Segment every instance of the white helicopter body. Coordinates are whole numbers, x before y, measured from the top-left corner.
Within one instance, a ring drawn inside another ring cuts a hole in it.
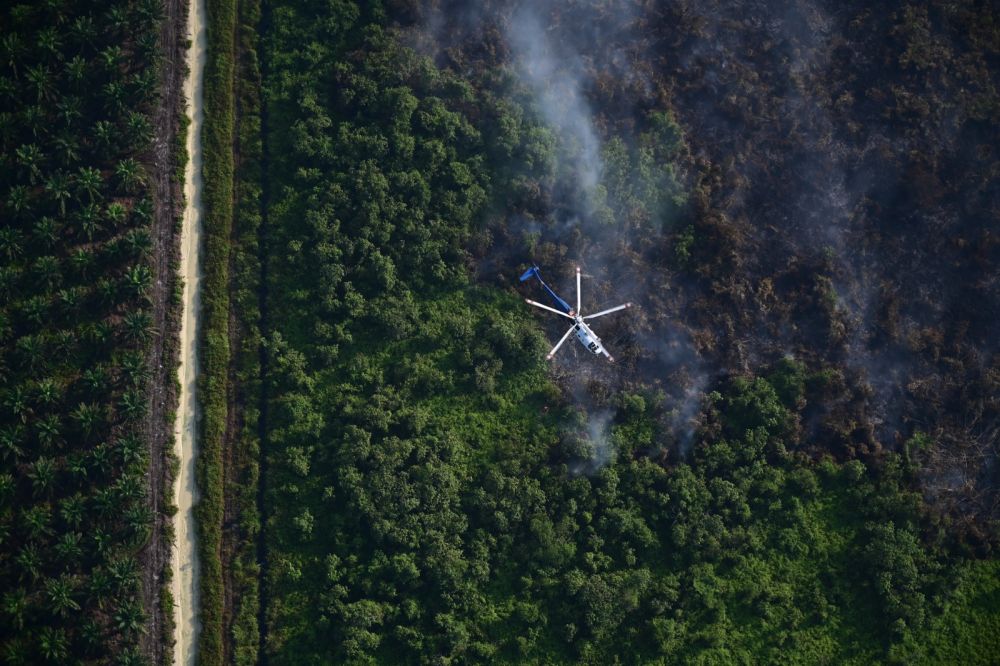
[[[540,277],[539,270],[536,265],[524,273],[521,277],[522,282],[534,277],[538,279],[544,288],[558,305],[560,309],[553,308],[529,299],[525,299],[527,303],[534,306],[573,320],[573,325],[547,355],[545,360],[551,360],[557,351],[571,334],[575,334],[579,342],[590,352],[596,355],[604,355],[613,363],[614,359],[606,349],[600,339],[589,326],[585,320],[592,319],[631,307],[632,303],[626,303],[591,315],[583,316],[581,312],[581,272],[579,267],[576,268],[577,300],[575,309],[557,295]]]

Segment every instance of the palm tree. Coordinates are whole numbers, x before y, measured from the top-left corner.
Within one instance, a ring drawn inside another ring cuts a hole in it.
[[[16,266],[0,266],[0,298],[9,301],[12,297],[18,284],[21,280],[21,270]],[[0,377],[4,376],[2,371],[4,366],[0,365]]]
[[[148,313],[141,311],[129,312],[123,318],[123,326],[126,339],[142,343],[147,342],[151,336],[152,328],[152,322]]]
[[[98,206],[94,202],[83,206],[77,214],[77,220],[81,229],[89,242],[92,242],[94,237],[101,229],[102,224],[101,217]]]
[[[61,215],[65,216],[65,201],[71,197],[71,177],[61,170],[56,170],[45,183],[45,189],[52,197],[58,201]]]
[[[60,263],[56,257],[49,255],[39,257],[36,261],[33,268],[40,282],[45,285],[48,290],[51,290],[61,282]]]
[[[111,595],[114,588],[114,579],[108,570],[99,566],[92,571],[87,585],[90,599],[101,609],[103,609],[106,601]]]
[[[119,590],[127,590],[136,588],[139,581],[138,570],[135,559],[130,556],[121,556],[116,558],[108,563],[108,571],[112,578],[116,583]]]
[[[7,393],[4,399],[4,405],[10,414],[23,423],[27,422],[33,412],[31,408],[27,392],[20,386],[16,386]]]
[[[100,424],[103,419],[103,410],[101,406],[95,403],[83,403],[81,402],[76,409],[71,412],[71,418],[76,421],[83,433],[88,436],[92,435]]]
[[[32,236],[37,243],[47,250],[51,249],[58,241],[60,225],[55,218],[48,216],[41,216],[35,224],[32,230]]]
[[[116,33],[120,33],[128,27],[129,23],[129,15],[126,7],[122,5],[114,5],[106,12],[106,18],[111,27]]]
[[[8,618],[10,623],[18,632],[24,628],[24,615],[28,605],[28,598],[24,589],[19,588],[6,592],[3,597],[2,606],[4,615]]]
[[[39,633],[39,645],[41,654],[49,661],[59,663],[63,663],[69,655],[69,642],[63,629],[48,627],[43,627]]]
[[[22,122],[31,131],[33,136],[37,139],[40,135],[47,136],[50,132],[51,126],[45,108],[41,105],[27,105],[21,110]]]
[[[148,25],[153,25],[160,22],[164,17],[164,9],[162,3],[157,0],[141,0],[138,7],[137,12],[141,19]]]
[[[62,56],[61,50],[62,48],[61,38],[57,29],[53,26],[47,26],[38,31],[37,41],[36,42],[38,50],[52,59],[61,60]]]
[[[131,541],[134,546],[139,546],[146,542],[151,534],[152,514],[149,508],[143,503],[139,502],[134,504],[125,512],[124,519],[127,529],[133,536]]]
[[[149,255],[152,248],[151,238],[149,233],[146,229],[140,228],[130,230],[126,235],[124,239],[130,250],[133,256],[145,257]]]
[[[62,130],[54,141],[55,153],[60,159],[62,164],[69,165],[79,161],[79,145],[76,136],[68,130]]]
[[[91,452],[90,460],[91,466],[101,474],[107,476],[112,468],[112,458],[110,449],[106,444],[102,443],[94,448]]]
[[[83,621],[80,628],[79,635],[85,653],[92,655],[98,652],[104,644],[104,630],[101,624],[92,618]],[[101,604],[105,601],[102,597]]]
[[[137,201],[133,207],[133,215],[139,223],[148,223],[152,218],[153,208],[152,203],[148,197],[143,197]]]
[[[131,158],[127,158],[119,162],[115,169],[115,173],[125,193],[132,193],[138,185],[143,183],[143,176],[141,167],[135,159]]]
[[[12,475],[8,473],[0,473],[0,503],[6,505],[14,496],[17,485]]]
[[[23,61],[25,49],[20,36],[17,32],[9,31],[0,40],[0,56],[17,78],[18,72],[18,67]]]
[[[99,364],[83,372],[83,381],[92,393],[96,395],[105,393],[108,389],[109,385],[109,379],[106,367]]]
[[[2,100],[5,107],[13,108],[20,98],[20,91],[14,79],[0,75],[0,100]]]
[[[63,575],[56,579],[50,579],[45,582],[45,591],[48,608],[55,614],[60,617],[65,617],[71,612],[80,610],[80,605],[73,599],[74,587],[75,587],[73,579],[67,575]]]
[[[36,425],[37,437],[44,450],[49,450],[59,442],[61,426],[59,414],[50,414],[39,419]]]
[[[89,474],[88,459],[82,454],[74,454],[67,457],[66,464],[67,469],[73,477],[81,481],[86,480]],[[83,507],[81,503],[81,512]],[[67,517],[67,521],[71,520]]]
[[[28,468],[26,476],[31,480],[33,491],[36,496],[40,496],[48,494],[52,488],[56,478],[56,465],[53,460],[42,455],[34,461]]]
[[[29,538],[37,540],[45,536],[51,535],[53,531],[50,525],[52,516],[48,506],[44,505],[37,505],[23,511],[21,515],[25,530],[27,531]]]
[[[16,135],[19,135],[21,128],[16,115],[8,111],[0,111],[0,142],[4,145],[8,145],[12,143]]]
[[[135,462],[142,460],[144,456],[144,444],[141,438],[135,433],[129,433],[118,440],[117,445],[124,465],[127,466]]]
[[[103,154],[108,154],[115,144],[116,136],[116,131],[112,123],[106,120],[102,120],[96,122],[92,133],[96,140],[96,144],[101,150]]]
[[[140,62],[147,63],[153,62],[159,49],[158,44],[158,36],[156,31],[145,31],[138,37],[137,44],[137,54]]]
[[[103,181],[101,173],[97,168],[91,167],[81,167],[78,172],[76,183],[79,192],[87,194],[90,202],[94,203],[95,198],[100,192]]]
[[[22,311],[26,319],[31,322],[40,327],[47,318],[48,309],[46,299],[41,296],[33,296],[22,304]]]
[[[29,651],[26,638],[22,636],[13,638],[5,643],[3,654],[7,664],[11,666],[24,666],[30,663],[28,657]]]
[[[81,277],[86,278],[95,262],[96,258],[92,250],[88,248],[77,248],[69,257],[70,262],[74,269],[78,272]]]
[[[140,418],[145,414],[147,405],[145,398],[139,391],[133,390],[124,391],[120,405],[120,410],[127,421],[134,421]]]
[[[75,314],[80,302],[83,291],[83,287],[72,287],[72,288],[60,290],[57,296],[62,310],[67,317],[71,317]]]
[[[109,278],[103,277],[98,280],[96,287],[96,291],[102,303],[109,307],[115,305],[118,300],[118,289],[115,282]]]
[[[0,229],[0,256],[3,256],[8,262],[12,262],[20,256],[23,250],[22,243],[22,235],[19,230],[11,226],[2,226]]]
[[[57,106],[59,116],[67,127],[72,127],[75,121],[82,117],[81,106],[81,101],[79,97],[71,95],[65,95]]]
[[[127,217],[128,211],[122,203],[118,202],[113,202],[107,206],[106,217],[112,224],[113,229],[117,230]]]
[[[121,605],[114,615],[115,626],[121,631],[128,636],[133,637],[144,630],[144,614],[140,604],[134,599],[130,599]]]
[[[63,499],[60,505],[60,514],[65,522],[74,528],[78,528],[81,524],[86,513],[86,500],[79,492]],[[85,472],[80,476],[85,477]],[[71,472],[75,473],[71,467]]]
[[[145,658],[137,646],[130,646],[119,654],[116,662],[116,666],[140,666],[146,663]]]
[[[124,279],[128,292],[136,296],[141,297],[146,295],[152,283],[152,274],[148,266],[144,264],[139,264],[131,267],[127,270]]]
[[[58,331],[50,338],[50,342],[53,355],[65,360],[70,351],[74,350],[76,345],[76,335],[74,330],[67,330],[63,329]]]
[[[16,562],[21,571],[21,581],[28,577],[32,580],[37,580],[41,575],[41,571],[42,561],[34,544],[29,543],[21,548],[16,558]]]
[[[132,384],[136,385],[140,384],[149,377],[149,369],[141,352],[134,351],[130,351],[122,354],[119,365],[123,373]]]
[[[77,18],[69,29],[69,33],[71,37],[78,45],[85,46],[91,45],[97,34],[97,30],[94,24],[93,17],[85,15]]]
[[[105,84],[103,90],[107,109],[117,114],[121,113],[125,110],[127,101],[127,90],[124,84],[119,80],[114,80]]]
[[[46,406],[50,406],[58,401],[60,394],[59,388],[56,382],[52,378],[47,378],[38,381],[35,386],[35,392],[39,403]]]
[[[83,551],[81,544],[82,536],[79,532],[67,532],[59,539],[55,546],[55,551],[61,560],[68,563],[74,563],[82,557]]]
[[[109,534],[104,530],[99,528],[92,531],[92,538],[95,549],[98,553],[103,555],[108,551],[109,547],[113,546],[115,542]]]
[[[23,185],[16,185],[11,187],[8,193],[7,206],[19,217],[26,218],[31,209],[31,200],[29,191],[27,187]]]
[[[0,454],[5,461],[12,461],[16,463],[20,458],[24,456],[24,449],[22,448],[24,429],[20,424],[6,426],[0,430]]]
[[[128,114],[126,123],[128,135],[131,139],[132,145],[145,145],[151,139],[151,130],[148,118],[142,113],[131,110]],[[144,94],[144,98],[149,96]]]
[[[79,55],[76,55],[66,63],[65,67],[67,80],[75,86],[79,86],[85,82],[89,71],[88,61]]]
[[[102,50],[99,54],[99,60],[103,68],[110,73],[117,73],[123,52],[121,47],[117,45],[111,45]]]
[[[37,145],[33,144],[26,144],[18,148],[15,152],[18,163],[24,168],[27,174],[30,184],[34,185],[41,176],[40,166],[43,156]]]
[[[28,68],[26,76],[31,86],[35,89],[38,102],[49,101],[55,96],[55,88],[52,81],[52,77],[51,73],[47,67],[41,64],[36,65]]]
[[[15,346],[22,361],[29,369],[36,370],[45,365],[46,361],[44,357],[45,347],[44,340],[38,335],[33,335],[29,334],[21,337],[17,342]]]

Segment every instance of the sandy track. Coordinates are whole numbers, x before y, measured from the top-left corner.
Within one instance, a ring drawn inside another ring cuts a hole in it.
[[[203,77],[206,43],[204,0],[191,0],[188,22],[191,47],[188,53],[189,72],[184,87],[188,115],[191,119],[186,140],[189,159],[185,171],[185,206],[181,242],[181,268],[184,280],[183,313],[181,328],[179,377],[181,390],[175,426],[176,453],[181,464],[175,483],[175,502],[178,510],[174,522],[173,575],[174,618],[176,637],[173,662],[178,666],[189,666],[195,664],[195,651],[200,624],[198,617],[198,568],[193,507],[199,497],[194,476],[199,416],[196,395],[198,364],[198,336],[200,315],[202,204],[202,162],[201,133],[203,121]]]

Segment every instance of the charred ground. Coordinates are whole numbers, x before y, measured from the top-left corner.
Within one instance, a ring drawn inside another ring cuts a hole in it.
[[[681,207],[632,206],[613,195],[629,188],[606,178],[610,204],[621,224],[606,226],[584,205],[578,178],[555,171],[519,200],[505,202],[477,253],[486,280],[530,255],[566,283],[577,258],[605,281],[594,296],[619,294],[642,302],[644,314],[631,324],[632,347],[624,351],[633,385],[649,385],[670,377],[675,400],[693,382],[711,383],[795,357],[830,379],[803,412],[802,445],[817,454],[872,460],[923,432],[933,443],[919,453],[922,485],[931,503],[981,531],[996,518],[995,446],[1000,412],[996,337],[1000,306],[996,269],[1000,251],[996,230],[1000,199],[997,117],[998,34],[989,3],[903,3],[875,11],[861,3],[674,3],[643,6],[613,1],[596,9],[587,3],[544,3],[533,8],[550,44],[547,86],[556,91],[574,76],[590,123],[603,146],[602,173],[609,175],[608,141],[640,148],[656,124],[656,112],[668,109],[682,129],[685,146],[672,152],[688,199]],[[526,58],[509,35],[523,30],[523,7],[504,3],[452,3],[411,13],[417,47],[484,87],[521,95],[528,110],[547,100],[520,77],[497,77]],[[555,135],[574,136],[557,125]],[[686,377],[669,373],[683,365]]]

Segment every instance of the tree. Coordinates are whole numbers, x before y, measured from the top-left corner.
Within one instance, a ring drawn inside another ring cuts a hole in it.
[[[38,458],[31,464],[27,473],[27,477],[31,480],[34,494],[38,496],[48,495],[51,491],[56,477],[56,467],[55,462],[51,459],[43,456]]]
[[[69,655],[69,642],[65,632],[62,628],[43,627],[39,632],[39,648],[41,653],[46,660],[56,663],[64,662]]]
[[[16,154],[17,160],[24,170],[28,178],[30,184],[34,185],[41,177],[41,170],[40,166],[42,162],[43,156],[37,145],[33,144],[24,144],[16,150]]]
[[[81,230],[89,242],[93,242],[94,236],[102,229],[102,223],[99,209],[96,204],[91,203],[82,207],[77,214],[77,222]]]
[[[80,610],[80,605],[73,599],[74,587],[73,580],[68,576],[64,575],[56,579],[50,579],[46,581],[45,588],[48,606],[53,613],[57,616],[64,617],[73,612]]]
[[[36,98],[39,103],[51,101],[55,96],[55,88],[52,79],[52,75],[48,68],[41,64],[36,65],[28,68],[26,76],[29,82],[36,92]]]
[[[93,167],[80,167],[76,180],[76,185],[79,191],[87,194],[89,202],[93,204],[100,191],[103,181],[100,171]]]
[[[146,264],[138,264],[129,268],[126,272],[125,279],[125,283],[128,293],[138,298],[145,297],[152,282],[152,275],[150,270]]]
[[[116,167],[115,173],[124,192],[129,193],[134,192],[137,186],[143,183],[143,178],[141,168],[134,158],[127,158],[120,161]]]
[[[56,170],[45,183],[45,189],[51,197],[57,201],[61,215],[65,216],[65,203],[71,196],[71,178],[63,170]]]

